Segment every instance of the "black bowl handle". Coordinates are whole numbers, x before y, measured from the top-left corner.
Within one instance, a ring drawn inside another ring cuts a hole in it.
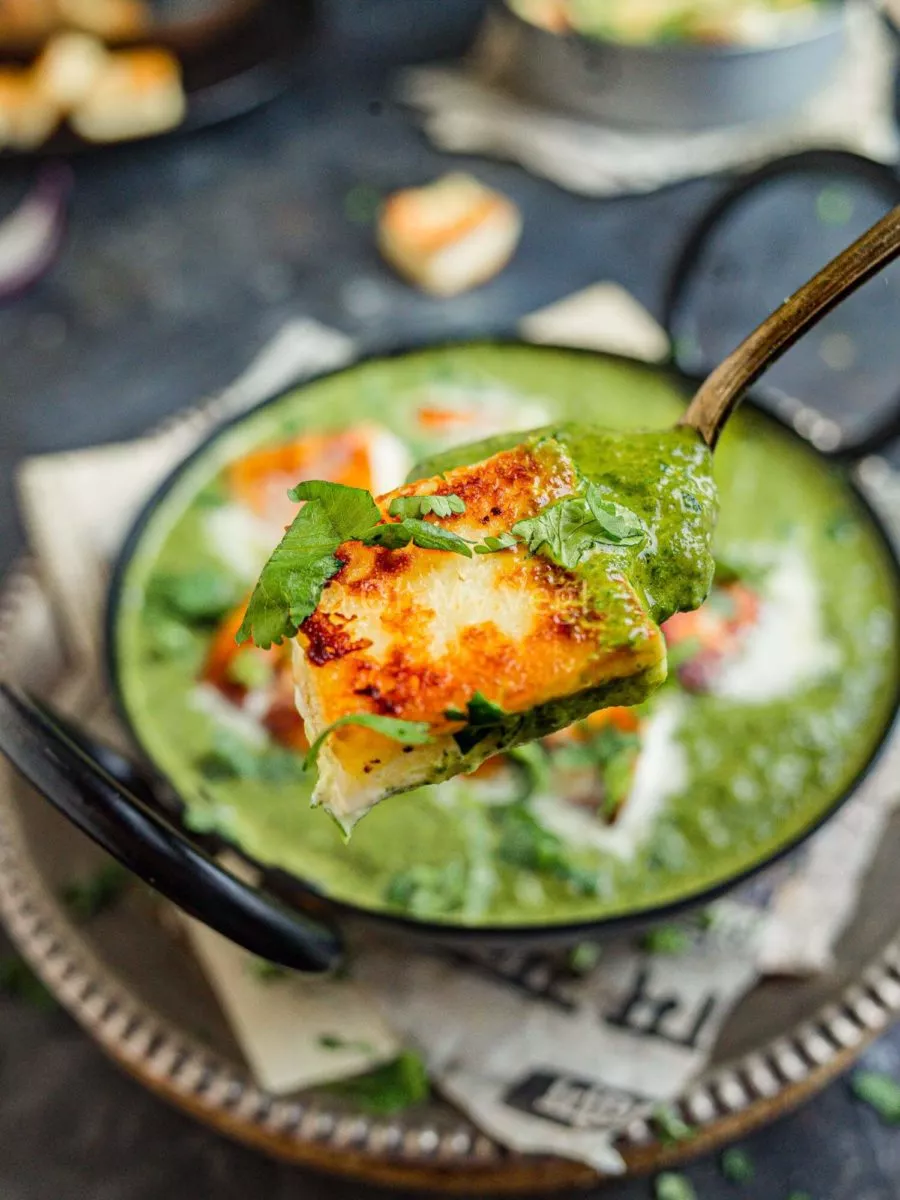
[[[339,934],[324,925],[291,910],[263,890],[256,890],[224,869],[107,769],[115,766],[116,754],[111,750],[105,766],[87,749],[87,742],[49,712],[6,682],[0,684],[0,749],[24,777],[66,817],[126,867],[178,907],[256,955],[294,970],[321,973],[337,967],[344,954]]]
[[[669,276],[664,295],[662,323],[671,341],[673,364],[698,385],[705,377],[705,370],[714,366],[680,359],[677,343],[678,324],[683,305],[707,242],[732,211],[748,194],[772,180],[803,171],[827,170],[854,176],[882,192],[889,207],[900,204],[900,177],[892,168],[848,151],[826,150],[803,151],[774,160],[755,170],[739,176],[713,201],[690,231],[678,254]],[[862,438],[855,441],[844,439],[833,449],[823,453],[834,460],[852,463],[868,455],[880,453],[900,436],[900,397]],[[764,385],[760,390],[763,395],[767,392]]]

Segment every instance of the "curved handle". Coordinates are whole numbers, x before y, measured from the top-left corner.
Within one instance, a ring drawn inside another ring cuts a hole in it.
[[[806,283],[767,318],[712,372],[698,390],[679,424],[694,428],[712,450],[725,424],[749,386],[808,330],[842,301],[900,255],[900,206],[897,206]]]
[[[109,772],[118,758],[111,750],[105,766],[86,750],[84,741],[39,705],[5,682],[0,683],[0,748],[21,774],[74,824],[130,870],[180,908],[254,954],[294,970],[321,973],[336,967],[344,954],[340,938],[334,931],[289,909],[263,890],[256,890],[226,871],[173,826],[163,815]]]
[[[892,168],[848,151],[824,149],[803,151],[774,160],[753,171],[738,176],[720,192],[690,230],[677,255],[669,274],[663,299],[662,323],[671,341],[674,364],[700,387],[705,374],[696,356],[685,358],[681,345],[692,345],[692,340],[682,341],[683,317],[707,247],[735,209],[758,190],[785,178],[826,175],[832,181],[846,180],[857,183],[883,198],[886,207],[900,204],[900,180]],[[853,462],[869,454],[881,452],[900,436],[900,399],[896,399],[860,439],[843,438],[835,448],[818,451],[836,460]]]

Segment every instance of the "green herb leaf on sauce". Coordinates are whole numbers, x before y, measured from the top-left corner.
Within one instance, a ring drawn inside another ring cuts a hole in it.
[[[133,880],[131,873],[118,863],[108,863],[85,878],[71,881],[62,888],[61,897],[71,915],[79,921],[86,921],[113,907],[122,896]]]
[[[390,516],[404,518],[423,518],[431,513],[440,518],[447,518],[454,514],[462,514],[467,509],[464,502],[457,494],[441,495],[397,497],[391,501],[388,511]]]
[[[287,783],[300,778],[304,772],[303,759],[297,754],[278,746],[267,743],[257,745],[223,727],[217,727],[214,732],[211,749],[196,763],[202,775],[209,780],[244,779],[274,784]]]
[[[535,794],[549,789],[551,760],[547,750],[538,742],[531,742],[514,747],[504,752],[508,761],[521,777],[522,785],[514,798],[518,801],[525,801]]]
[[[522,539],[532,554],[542,553],[556,564],[572,570],[599,545],[635,545],[644,540],[645,534],[637,518],[626,509],[604,499],[601,490],[590,483],[583,494],[564,498],[549,505],[533,517],[519,521],[511,529],[512,534]]]
[[[216,623],[239,602],[240,595],[235,583],[230,577],[212,569],[205,569],[192,572],[163,574],[154,577],[148,593],[148,602],[156,611],[178,619],[188,626],[207,627]]]
[[[514,866],[548,874],[566,883],[578,895],[597,895],[599,882],[596,872],[581,866],[572,860],[561,838],[542,826],[524,804],[516,803],[494,811],[491,816],[500,825],[500,836],[496,853],[500,859]]]
[[[411,1051],[404,1051],[397,1059],[363,1075],[329,1084],[322,1090],[351,1099],[355,1106],[368,1113],[387,1116],[395,1114],[429,1098],[430,1086],[425,1065],[420,1056]]]
[[[471,558],[472,551],[467,541],[451,531],[433,523],[411,517],[407,517],[400,521],[383,523],[361,533],[357,538],[365,544],[372,546],[380,546],[392,550],[402,549],[412,543],[421,548],[455,553]]]
[[[513,548],[519,544],[519,539],[507,532],[502,532],[496,536],[490,535],[485,537],[482,543],[474,545],[474,551],[478,554],[483,554],[494,553]]]
[[[741,1185],[752,1182],[755,1176],[755,1169],[752,1161],[746,1151],[737,1147],[733,1147],[724,1151],[720,1160],[721,1171],[724,1178],[730,1182]]]
[[[421,918],[445,915],[461,910],[466,900],[467,886],[467,872],[462,862],[452,861],[438,867],[421,864],[408,868],[394,875],[390,880],[385,891],[385,899],[397,908]]]
[[[504,724],[510,715],[499,705],[489,700],[480,692],[476,692],[468,702],[466,711],[452,708],[445,710],[445,717],[449,720],[466,722],[465,728],[452,734],[461,752],[465,754],[489,735],[491,731]]]
[[[859,1070],[851,1077],[851,1088],[855,1096],[874,1110],[882,1120],[891,1125],[900,1124],[900,1082],[883,1073],[867,1070]]]
[[[368,728],[395,741],[411,745],[424,745],[431,741],[430,725],[426,722],[409,721],[365,712],[354,714],[348,714],[340,718],[323,730],[311,745],[303,761],[304,769],[308,771],[315,765],[322,746],[331,733],[343,726],[356,725]]]

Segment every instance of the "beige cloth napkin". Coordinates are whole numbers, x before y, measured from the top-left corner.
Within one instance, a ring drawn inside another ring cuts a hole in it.
[[[605,949],[600,968],[581,981],[517,954],[492,954],[479,961],[448,961],[348,926],[353,977],[343,981],[259,982],[249,955],[190,921],[190,937],[258,1081],[275,1095],[352,1074],[392,1056],[403,1039],[419,1046],[438,1085],[487,1132],[517,1151],[558,1153],[612,1172],[622,1165],[612,1143],[621,1130],[646,1120],[654,1105],[679,1095],[703,1068],[722,1022],[763,970],[807,972],[827,967],[835,940],[852,912],[858,887],[898,788],[900,756],[895,745],[890,758],[837,818],[793,861],[736,898],[719,903],[713,929],[697,933],[691,950],[677,959],[650,955],[623,941]],[[135,442],[30,459],[18,474],[23,512],[74,666],[55,698],[107,736],[120,736],[106,703],[101,663],[102,620],[110,560],[145,498],[167,471],[215,424],[294,379],[350,361],[355,351],[349,339],[310,320],[291,322],[230,389],[161,432]],[[615,284],[600,284],[524,320],[523,335],[535,340],[582,343],[657,360],[666,352],[665,335],[647,313]],[[323,1053],[336,1032],[348,1044],[339,1052]]]
[[[894,161],[900,147],[893,117],[893,73],[896,55],[891,39],[868,3],[850,0],[850,38],[847,55],[831,84],[791,118],[727,129],[689,133],[659,133],[616,129],[554,113],[515,98],[503,86],[505,48],[498,27],[488,27],[476,61],[460,67],[423,67],[406,71],[400,78],[399,97],[420,112],[427,135],[441,150],[509,159],[575,193],[604,196],[650,191],[671,183],[739,167],[748,167],[779,156],[811,148],[833,148],[853,151],[880,161]]]

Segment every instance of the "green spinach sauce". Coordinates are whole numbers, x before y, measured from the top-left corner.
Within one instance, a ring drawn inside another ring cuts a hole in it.
[[[123,700],[143,744],[184,798],[196,825],[219,828],[256,859],[290,870],[332,896],[372,909],[412,908],[422,916],[469,924],[548,925],[648,908],[707,889],[741,872],[815,823],[865,764],[891,715],[896,684],[898,616],[891,564],[843,478],[797,441],[749,410],[737,415],[716,452],[715,470],[722,504],[715,550],[726,562],[805,562],[827,651],[820,669],[785,694],[763,697],[689,695],[670,681],[649,707],[675,706],[680,716],[672,737],[683,762],[683,779],[649,817],[627,853],[561,843],[544,829],[540,811],[503,808],[478,779],[462,779],[393,798],[368,815],[345,847],[336,828],[306,805],[312,782],[298,779],[284,750],[264,756],[266,770],[210,772],[222,721],[195,703],[195,678],[212,634],[210,627],[153,610],[152,591],[161,577],[226,571],[208,540],[206,519],[221,497],[224,464],[249,450],[309,429],[339,429],[364,420],[388,427],[407,444],[414,462],[454,460],[415,418],[421,406],[436,395],[503,409],[512,424],[520,411],[537,414],[527,427],[587,420],[615,429],[667,430],[684,405],[676,386],[653,369],[561,350],[484,345],[439,349],[367,364],[319,381],[259,411],[221,437],[180,476],[151,519],[125,575],[115,636]],[[664,578],[647,577],[644,585],[663,613],[682,576],[677,568]],[[599,478],[604,467],[582,446],[583,470]],[[234,575],[230,582],[238,596],[251,580]],[[654,503],[649,494],[632,498],[636,508]]]

